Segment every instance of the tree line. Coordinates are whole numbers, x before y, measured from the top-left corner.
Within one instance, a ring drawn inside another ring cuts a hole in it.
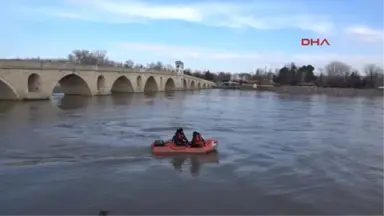
[[[312,84],[322,87],[351,88],[376,88],[383,85],[383,78],[384,70],[380,67],[374,64],[365,65],[363,73],[361,73],[347,64],[339,61],[333,61],[328,64],[322,69],[320,69],[321,73],[317,77],[314,73],[315,68],[311,65],[306,65],[298,67],[293,63],[280,69],[276,75],[274,75],[273,80],[276,83],[284,85],[289,85]]]
[[[240,73],[239,76],[246,77],[247,82],[255,82],[261,84],[267,83],[277,85],[314,85],[322,87],[355,88],[376,88],[383,85],[383,76],[384,72],[382,68],[373,64],[366,65],[362,74],[347,64],[339,61],[333,61],[323,68],[319,68],[320,74],[314,75],[315,67],[311,65],[304,65],[299,67],[294,63],[288,64],[279,69],[269,70],[258,69],[253,73]],[[73,51],[66,58],[58,59],[49,59],[50,61],[67,62],[85,65],[95,65],[113,67],[171,71],[176,72],[182,70],[184,74],[193,76],[215,82],[219,82],[231,80],[232,74],[228,72],[223,72],[213,73],[209,71],[201,71],[184,68],[184,64],[181,60],[177,60],[174,65],[168,64],[164,64],[159,61],[145,64],[136,63],[130,59],[123,62],[113,61],[107,57],[107,52],[102,50],[93,51],[77,49]]]
[[[270,70],[266,71],[262,69],[257,69],[255,73],[244,73],[238,74],[242,77],[247,77],[248,82],[260,84],[287,85],[314,85],[320,87],[349,88],[376,88],[384,85],[384,70],[380,67],[374,64],[370,64],[366,65],[362,74],[345,63],[338,61],[334,61],[326,65],[324,69],[319,69],[322,71],[317,75],[314,74],[315,68],[311,65],[304,65],[299,67],[294,63],[292,63],[274,71]],[[218,82],[231,80],[231,73],[226,73],[222,72],[216,73],[212,73],[209,71],[201,72],[197,71],[193,72],[187,69],[184,74],[186,74],[213,81]]]

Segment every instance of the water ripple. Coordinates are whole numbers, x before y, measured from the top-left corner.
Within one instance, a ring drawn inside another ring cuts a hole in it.
[[[64,214],[93,214],[94,208],[98,204],[111,207],[118,214],[140,213],[153,214],[170,214],[169,208],[164,208],[171,201],[180,200],[180,204],[171,211],[180,214],[192,214],[199,208],[202,214],[302,214],[383,214],[383,98],[348,98],[311,95],[299,96],[285,95],[265,92],[208,90],[199,92],[178,92],[168,96],[160,94],[153,96],[138,95],[88,98],[55,98],[58,108],[48,102],[24,103],[0,106],[0,154],[0,214]],[[152,157],[149,146],[154,139],[169,139],[177,127],[182,127],[189,138],[195,129],[205,137],[216,137],[219,141],[219,154],[202,156]],[[73,211],[65,209],[63,203],[71,202]],[[208,203],[203,209],[192,206]],[[196,200],[193,204],[183,198]],[[43,208],[39,203],[48,203]]]

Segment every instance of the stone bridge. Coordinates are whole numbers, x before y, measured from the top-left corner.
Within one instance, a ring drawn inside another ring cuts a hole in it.
[[[87,96],[108,95],[112,93],[132,93],[166,91],[203,89],[210,88],[216,83],[190,76],[167,71],[151,71],[144,69],[130,69],[79,65],[64,63],[46,61],[26,60],[0,60],[0,100],[17,100],[40,99],[50,99],[54,88],[60,84],[61,89],[64,94],[73,95],[83,95]]]

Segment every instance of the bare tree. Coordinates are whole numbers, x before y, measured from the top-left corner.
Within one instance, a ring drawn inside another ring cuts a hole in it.
[[[159,62],[156,62],[154,68],[153,69],[159,70],[163,70],[164,68],[164,66],[162,62],[161,61],[157,61]]]
[[[375,87],[382,86],[383,84],[383,76],[384,72],[383,68],[380,67],[374,64],[369,64],[365,66],[364,71],[366,76],[367,84],[370,87]]]
[[[90,52],[90,54],[89,58],[94,59],[95,59],[97,64],[101,64],[102,65],[109,61],[107,58],[107,52],[104,50],[97,50],[93,52]],[[115,63],[114,61],[113,63]]]
[[[163,63],[159,61],[155,63],[155,62],[148,63],[147,66],[148,69],[159,70],[163,70],[164,68]]]
[[[85,50],[76,50],[72,51],[72,53],[68,55],[68,60],[71,62],[80,64],[91,65],[103,65],[114,66],[118,65],[117,63],[109,60],[106,56],[107,52],[102,50],[97,50],[93,52],[83,49]]]
[[[287,68],[292,71],[297,71],[298,67],[294,62],[289,63],[291,64],[286,65]]]
[[[170,71],[174,71],[174,67],[170,64],[168,64],[165,66],[165,70]]]
[[[131,60],[127,60],[126,62],[125,60],[124,67],[127,68],[133,68],[134,66],[134,62]]]
[[[151,62],[146,64],[146,68],[151,69],[153,69],[155,67],[155,63]]]
[[[264,70],[260,68],[256,69],[255,75],[258,76],[262,76],[264,74]]]
[[[192,70],[188,68],[187,68],[183,70],[183,73],[187,75],[191,75],[192,74]]]
[[[348,64],[338,61],[334,61],[325,66],[325,70],[327,74],[329,77],[344,76],[349,74],[352,68]]]

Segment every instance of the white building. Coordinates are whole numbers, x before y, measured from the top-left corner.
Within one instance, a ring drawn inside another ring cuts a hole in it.
[[[237,74],[232,74],[231,76],[231,80],[237,80],[246,81],[250,80],[251,76],[250,78],[249,74],[239,74],[235,73]]]
[[[231,76],[231,80],[240,80],[240,78],[239,74],[232,74]]]

